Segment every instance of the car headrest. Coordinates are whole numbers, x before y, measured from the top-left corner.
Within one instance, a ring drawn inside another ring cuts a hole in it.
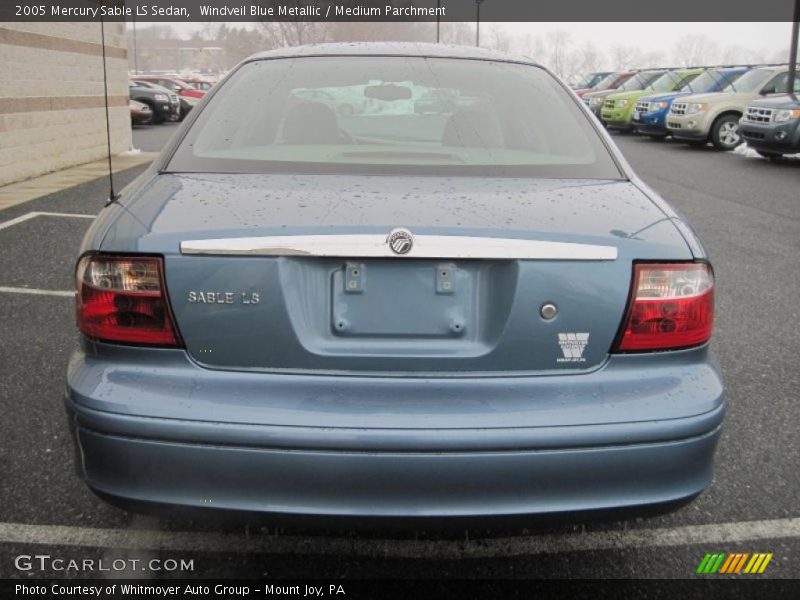
[[[307,102],[293,105],[287,113],[284,121],[282,137],[285,144],[341,144],[341,136],[335,114],[331,108],[323,103],[313,102]]]
[[[485,148],[504,148],[503,135],[495,116],[484,110],[460,110],[451,115],[445,125],[442,144],[446,146],[474,147]]]

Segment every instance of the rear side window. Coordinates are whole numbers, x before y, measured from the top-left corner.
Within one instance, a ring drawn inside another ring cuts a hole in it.
[[[365,56],[359,57],[313,57],[261,60],[245,64],[218,89],[170,160],[168,171],[259,173],[264,172],[333,172],[471,174],[618,179],[622,176],[587,116],[569,94],[546,71],[531,65],[464,59]]]
[[[681,80],[681,77],[679,73],[673,71],[665,73],[660,77],[648,85],[648,88],[656,92],[667,92],[675,90]]]
[[[637,73],[617,89],[620,91],[638,91],[646,88],[655,80],[662,76],[663,72],[645,72],[643,73]]]
[[[714,92],[736,81],[745,71],[731,71],[709,70],[704,72],[695,79],[690,81],[686,86],[680,89],[699,93]]]
[[[697,78],[699,74],[695,73],[688,75],[679,83],[675,89],[676,91],[680,91],[688,89],[691,89],[691,82]]]
[[[788,72],[782,73],[776,76],[772,79],[762,88],[761,93],[763,94],[788,93],[788,83],[789,75]]]
[[[770,72],[768,69],[753,69],[745,74],[736,81],[724,88],[723,92],[738,92],[747,93],[755,91],[757,87],[761,85]]]

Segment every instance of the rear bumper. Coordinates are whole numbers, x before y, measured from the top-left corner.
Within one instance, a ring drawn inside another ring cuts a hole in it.
[[[669,356],[665,364],[650,371],[638,367],[641,357],[618,357],[595,373],[552,378],[435,381],[393,382],[394,404],[387,405],[375,381],[366,383],[376,392],[368,397],[350,377],[294,376],[288,389],[272,380],[291,376],[254,375],[264,383],[252,390],[253,374],[225,374],[239,380],[238,389],[224,383],[227,394],[216,397],[209,378],[221,375],[186,363],[182,367],[193,382],[189,388],[174,385],[181,351],[160,351],[168,360],[130,366],[132,378],[112,364],[76,356],[71,363],[66,405],[77,446],[79,475],[97,492],[137,502],[288,514],[372,517],[480,517],[552,513],[632,507],[676,501],[696,495],[711,484],[714,452],[726,406],[717,369],[707,361],[705,348]],[[337,386],[334,402],[315,403],[316,385]],[[463,400],[429,404],[423,390],[445,399],[453,385]],[[512,410],[519,392],[536,411]],[[307,422],[301,425],[285,411],[287,400]],[[559,398],[547,399],[554,379],[562,380]],[[154,414],[152,400],[171,413]],[[438,419],[443,408],[448,409],[447,427]],[[488,394],[476,404],[468,396]],[[415,398],[405,396],[412,389],[420,390]],[[496,414],[504,406],[508,414]]]
[[[671,442],[600,447],[488,452],[342,452],[181,443],[107,435],[78,427],[77,434],[83,458],[84,476],[88,485],[98,491],[130,500],[173,505],[292,514],[379,517],[428,517],[501,516],[566,512],[658,504],[693,496],[708,486],[712,477],[712,460],[720,429],[695,437]]]

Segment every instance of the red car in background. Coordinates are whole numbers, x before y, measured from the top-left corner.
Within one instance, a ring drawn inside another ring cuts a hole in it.
[[[582,90],[588,90],[594,88],[599,82],[607,77],[612,72],[601,71],[597,72],[593,72],[586,74],[579,82],[569,85],[576,93]]]
[[[201,99],[206,95],[206,90],[197,89],[187,82],[176,78],[157,75],[136,75],[135,79],[141,81],[147,81],[159,85],[175,92],[180,96]]]
[[[607,75],[592,87],[587,88],[575,89],[576,94],[581,97],[586,93],[606,90],[615,89],[621,85],[636,73],[633,71],[620,71],[607,74]]]
[[[189,85],[193,88],[205,92],[209,91],[213,87],[214,83],[210,81],[205,79],[195,78],[182,78],[181,80]]]

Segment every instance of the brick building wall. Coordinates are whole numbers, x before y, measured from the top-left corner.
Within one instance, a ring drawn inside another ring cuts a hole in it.
[[[100,23],[14,23],[0,22],[0,185],[103,158],[107,153]],[[113,155],[128,149],[132,146],[127,81],[127,44],[124,23],[105,23],[105,29],[112,149]]]

